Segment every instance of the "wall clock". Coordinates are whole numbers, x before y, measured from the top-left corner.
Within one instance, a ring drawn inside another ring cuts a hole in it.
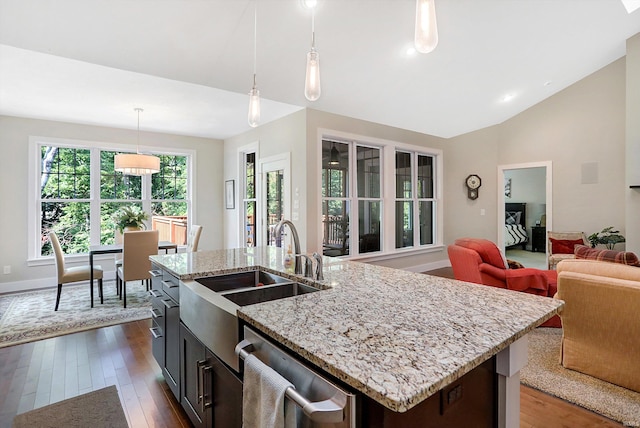
[[[477,199],[479,194],[478,190],[481,185],[481,178],[475,174],[471,174],[466,178],[465,182],[468,192],[468,198],[473,200]]]

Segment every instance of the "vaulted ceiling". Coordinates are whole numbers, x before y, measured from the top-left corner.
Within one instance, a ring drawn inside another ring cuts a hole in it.
[[[317,48],[320,54],[322,97],[313,103],[304,98],[305,58],[311,43],[311,13],[294,0],[0,0],[0,114],[128,128],[136,128],[135,106],[144,108],[140,129],[223,139],[247,131],[247,108],[253,73],[254,10],[257,6],[257,78],[262,100],[262,124],[307,107],[442,137],[451,137],[503,122],[626,54],[624,41],[640,31],[640,10],[628,13],[620,0],[436,0],[440,42],[431,54],[407,54],[414,33],[415,0],[319,0],[315,20]]]

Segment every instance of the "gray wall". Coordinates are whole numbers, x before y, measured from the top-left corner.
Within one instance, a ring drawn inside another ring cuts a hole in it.
[[[8,275],[0,274],[0,292],[55,285],[56,269],[53,260],[44,265],[27,266],[28,250],[27,224],[28,166],[29,136],[35,136],[109,143],[125,144],[136,147],[137,131],[49,121],[0,116],[0,145],[2,152],[0,159],[0,234],[0,266],[11,265],[12,273]],[[149,142],[148,146],[182,148],[196,151],[195,178],[196,185],[193,196],[196,201],[193,221],[204,226],[200,244],[201,249],[217,249],[223,246],[221,214],[223,142],[218,140],[154,133],[140,132],[140,142]],[[100,263],[106,271],[113,271],[113,262]]]

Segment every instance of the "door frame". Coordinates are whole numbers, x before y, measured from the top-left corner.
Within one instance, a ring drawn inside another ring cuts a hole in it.
[[[546,216],[546,230],[553,230],[552,205],[552,191],[553,187],[552,178],[552,161],[541,161],[539,162],[534,162],[514,164],[498,165],[497,178],[497,201],[498,205],[497,214],[498,231],[497,238],[499,245],[503,252],[505,251],[504,238],[505,200],[504,186],[505,178],[505,171],[510,170],[534,168],[544,167],[546,172],[545,200],[546,206],[545,212]],[[548,253],[548,246],[545,244],[545,253]]]
[[[259,208],[256,218],[257,224],[261,225],[261,233],[256,235],[256,245],[262,246],[266,245],[265,240],[266,222],[264,214],[266,211],[267,187],[266,173],[273,171],[283,170],[283,214],[286,219],[291,219],[291,156],[290,152],[285,152],[280,154],[264,158],[259,160],[260,187]]]

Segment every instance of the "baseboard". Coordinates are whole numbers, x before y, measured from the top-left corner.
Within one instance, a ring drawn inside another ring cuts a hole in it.
[[[442,268],[448,267],[452,266],[449,259],[445,259],[439,261],[428,263],[418,265],[404,268],[403,269],[411,272],[415,272],[419,273]]]
[[[31,291],[42,289],[53,288],[57,286],[57,277],[51,277],[49,278],[41,278],[14,282],[0,283],[0,294]],[[103,281],[115,280],[115,271],[103,272]],[[89,281],[80,281],[74,284],[88,284]]]

